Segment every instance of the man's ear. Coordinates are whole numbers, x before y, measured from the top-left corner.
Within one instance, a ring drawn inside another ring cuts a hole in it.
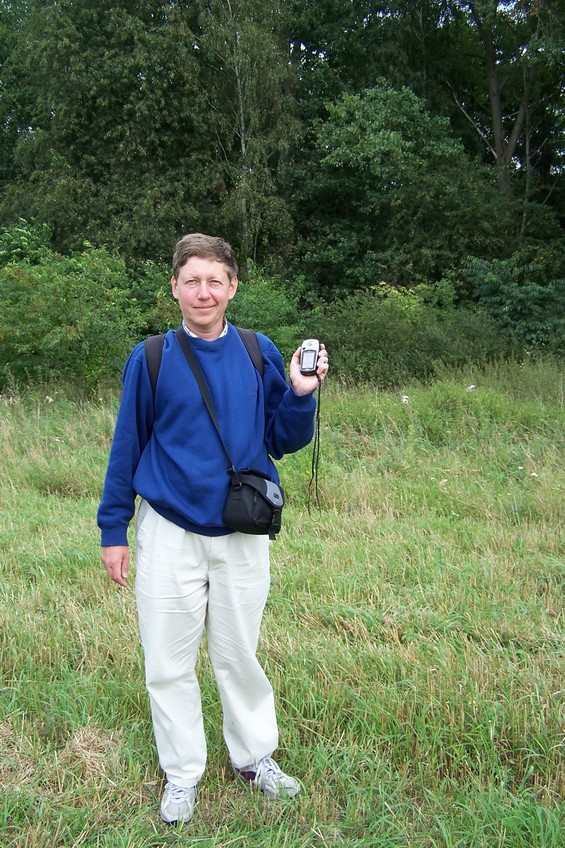
[[[174,275],[171,278],[171,286],[172,294],[175,299],[178,299],[177,286],[177,281]]]
[[[231,300],[235,295],[237,290],[238,284],[238,279],[235,275],[230,282],[228,293],[228,299]]]

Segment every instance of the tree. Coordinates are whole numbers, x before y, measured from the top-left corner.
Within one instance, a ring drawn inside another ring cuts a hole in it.
[[[500,190],[506,193],[510,191],[512,175],[519,168],[524,168],[528,182],[534,159],[532,144],[536,123],[544,123],[549,108],[555,110],[553,116],[554,122],[563,108],[563,96],[565,77],[561,63],[563,57],[562,38],[565,31],[565,13],[562,6],[550,0],[506,0],[502,3],[497,0],[463,0],[452,3],[455,18],[462,12],[468,26],[475,29],[481,46],[488,90],[490,121],[486,122],[484,113],[459,101],[458,105],[471,122],[487,146],[498,168]],[[559,107],[556,102],[556,96],[560,101]]]
[[[365,287],[382,280],[392,284],[407,285],[436,280],[468,254],[489,256],[513,250],[505,208],[486,170],[469,159],[445,120],[429,115],[422,101],[407,89],[395,90],[382,81],[373,88],[357,95],[344,95],[337,103],[328,105],[328,118],[319,124],[315,135],[320,158],[316,169],[301,175],[300,185],[294,186],[302,215],[299,227],[303,242],[300,266],[325,295]]]
[[[198,110],[201,103],[197,65],[197,50],[191,28],[191,3],[164,4],[158,0],[129,0],[117,6],[107,0],[94,4],[87,0],[28,0],[26,17],[8,61],[13,75],[21,80],[20,91],[33,90],[34,98],[28,109],[22,95],[13,110],[18,139],[14,148],[12,177],[0,205],[5,219],[24,212],[51,225],[55,245],[63,251],[79,247],[85,238],[97,243],[111,243],[130,256],[162,255],[164,240],[170,253],[173,232],[205,215],[199,208],[208,194],[203,160],[206,149],[206,114]]]
[[[0,0],[0,196],[14,178],[13,163],[14,151],[17,145],[19,136],[29,126],[31,119],[31,108],[34,96],[27,82],[18,75],[18,64],[14,60],[18,53],[21,32],[25,31],[27,16],[27,0]]]
[[[262,0],[212,0],[203,5],[199,21],[199,45],[203,90],[211,125],[213,157],[210,166],[216,175],[221,229],[232,236],[242,258],[263,258],[266,247],[281,247],[291,236],[291,220],[277,184],[278,170],[299,130],[292,102],[293,74],[282,24],[286,3],[271,4]]]
[[[196,229],[222,233],[232,241],[244,265],[247,257],[275,272],[295,258],[294,269],[320,272],[332,265],[330,276],[339,289],[339,259],[362,257],[360,282],[384,271],[399,282],[418,275],[434,280],[467,246],[471,254],[511,253],[515,246],[557,241],[554,208],[565,222],[565,171],[563,159],[565,5],[556,0],[405,0],[375,4],[365,0],[155,0],[98,0],[0,0],[0,223],[15,223],[20,216],[49,224],[58,251],[80,250],[84,240],[118,249],[130,261],[168,259],[178,235]],[[332,164],[322,141],[326,122],[329,135],[337,130],[335,107],[347,104],[348,117],[360,131],[397,132],[397,115],[405,107],[407,120],[399,135],[413,145],[404,160],[389,149],[389,159],[401,168],[395,180],[391,169],[382,198],[370,196],[380,179],[374,164],[346,154],[343,167]],[[466,206],[452,195],[445,180],[442,152],[448,133],[429,119],[447,119],[468,157],[459,149],[453,185],[469,199]],[[382,115],[360,115],[370,90],[380,89],[386,107]],[[486,172],[474,164],[479,158],[500,181],[502,199],[494,199]],[[419,192],[416,176],[405,168],[419,159],[427,193]],[[429,139],[410,127],[410,115],[430,129]],[[394,107],[386,90],[404,93]],[[414,111],[408,92],[416,96],[424,113]],[[439,133],[438,155],[430,141]],[[508,232],[503,240],[499,219]]]

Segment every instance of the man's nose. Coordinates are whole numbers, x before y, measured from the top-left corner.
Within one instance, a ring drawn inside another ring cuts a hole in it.
[[[198,287],[197,296],[202,299],[207,299],[209,295],[209,291],[207,283],[203,280]]]

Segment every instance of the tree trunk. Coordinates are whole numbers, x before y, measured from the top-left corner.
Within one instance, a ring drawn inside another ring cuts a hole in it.
[[[243,249],[242,256],[247,257],[249,253],[249,228],[247,194],[247,171],[248,167],[247,158],[247,133],[243,84],[241,73],[239,50],[239,31],[238,24],[233,13],[230,0],[227,0],[233,39],[233,67],[236,83],[237,109],[241,158],[240,171],[241,206],[241,232]]]
[[[479,33],[483,46],[489,86],[489,97],[496,162],[499,168],[498,182],[500,190],[507,194],[511,188],[511,163],[516,151],[518,142],[523,132],[528,108],[529,97],[535,73],[534,69],[524,72],[524,87],[522,99],[514,121],[510,137],[506,140],[502,108],[501,87],[496,55],[496,48],[492,29],[481,17],[474,2],[468,4]]]

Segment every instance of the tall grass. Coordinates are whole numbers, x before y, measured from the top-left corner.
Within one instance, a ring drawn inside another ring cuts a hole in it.
[[[1,397],[0,663],[0,845],[12,848],[134,848],[169,845],[311,848],[336,845],[387,848],[559,848],[563,837],[563,625],[565,430],[563,378],[558,369],[548,365],[508,366],[443,375],[433,384],[388,393],[323,386],[319,509],[308,495],[311,449],[283,459],[280,469],[289,499],[283,533],[272,547],[273,583],[259,650],[277,694],[281,734],[280,763],[303,780],[305,792],[290,804],[269,803],[232,780],[222,738],[220,706],[211,670],[204,651],[199,664],[210,755],[193,823],[177,830],[164,827],[156,816],[163,781],[155,756],[131,586],[124,591],[109,583],[99,563],[95,513],[118,402],[112,397],[84,400],[58,388]]]

